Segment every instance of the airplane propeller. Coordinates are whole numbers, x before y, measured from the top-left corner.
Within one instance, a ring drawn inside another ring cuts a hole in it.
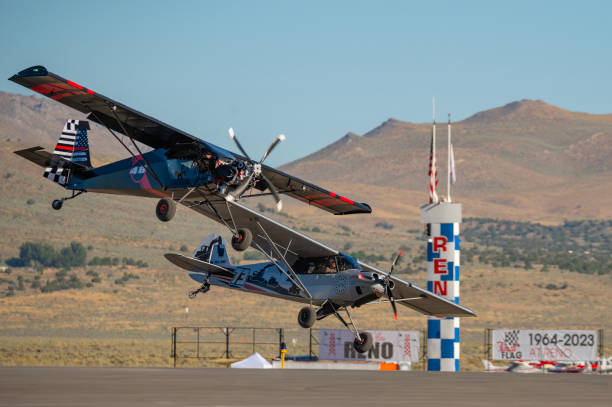
[[[395,300],[392,293],[392,288],[390,279],[393,272],[398,262],[400,257],[403,253],[403,250],[400,250],[398,254],[395,258],[391,266],[389,274],[385,277],[383,281],[383,285],[385,289],[385,293],[389,300],[393,309],[395,321],[398,317],[397,310]]]
[[[282,208],[282,201],[275,187],[261,171],[261,166],[265,160],[273,150],[280,142],[285,140],[285,136],[282,134],[277,137],[269,147],[262,157],[259,162],[252,160],[240,143],[237,138],[233,128],[228,130],[230,137],[235,143],[238,148],[251,164],[252,168],[247,178],[239,185],[227,195],[228,200],[238,200],[252,183],[253,179],[259,180],[260,179],[264,181],[274,197],[276,204],[276,209],[279,213]]]

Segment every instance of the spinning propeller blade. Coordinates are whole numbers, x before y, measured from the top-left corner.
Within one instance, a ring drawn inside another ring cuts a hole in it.
[[[231,139],[233,140],[239,149],[246,158],[250,161],[252,161],[252,160],[246,152],[242,146],[239,142],[236,136],[233,128],[230,128],[228,131]]]
[[[263,162],[272,151],[277,145],[279,143],[285,140],[286,136],[282,134],[277,137],[264,154],[259,162],[259,164],[262,164]]]
[[[403,253],[403,250],[400,250],[398,254],[394,260],[391,266],[389,274],[385,278],[384,283],[386,294],[390,301],[394,314],[395,321],[398,317],[396,305],[389,282],[390,282],[390,278],[399,260]]]
[[[232,201],[240,199],[241,195],[253,184],[253,178],[256,181],[260,179],[264,181],[270,191],[275,199],[277,212],[280,212],[282,208],[282,201],[276,189],[269,179],[262,174],[261,170],[261,166],[264,161],[278,144],[286,139],[285,135],[281,134],[272,143],[264,154],[259,162],[256,162],[251,159],[237,139],[234,129],[230,128],[228,131],[230,136],[244,156],[248,159],[252,167],[251,173],[249,175],[242,183],[227,195],[227,198]]]

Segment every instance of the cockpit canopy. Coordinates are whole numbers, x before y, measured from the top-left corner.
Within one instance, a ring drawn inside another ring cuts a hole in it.
[[[291,266],[297,274],[332,274],[341,271],[356,269],[361,270],[360,266],[354,258],[343,253],[335,256],[330,256],[310,258],[300,258]]]

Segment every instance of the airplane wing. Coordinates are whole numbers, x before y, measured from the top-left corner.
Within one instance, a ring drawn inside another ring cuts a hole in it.
[[[393,295],[397,303],[406,306],[424,314],[432,316],[445,317],[472,317],[477,315],[470,309],[417,286],[411,283],[392,275],[391,279],[394,283],[394,287],[392,290]],[[388,273],[363,262],[358,261],[364,270],[371,271],[383,276],[389,275]]]
[[[339,251],[313,239],[239,203],[218,200],[213,202],[191,201],[182,203],[198,212],[232,229],[243,228],[249,229],[253,235],[252,247],[263,251],[276,258],[270,243],[271,240],[291,265],[300,257],[305,258],[338,255]],[[398,303],[411,308],[423,314],[435,316],[475,316],[475,313],[468,308],[460,305],[394,276],[390,276],[395,283],[393,294]],[[364,262],[358,262],[364,270],[374,272],[384,277],[387,273]]]
[[[289,263],[293,263],[298,257],[319,257],[337,255],[338,251],[323,244],[268,217],[237,202],[229,202],[221,199],[201,201],[192,195],[183,201],[184,205],[220,223],[233,230],[241,228],[249,229],[253,235],[251,247],[262,250],[275,257],[270,243],[270,239],[285,257]]]
[[[180,156],[186,152],[190,154],[198,150],[196,146],[201,146],[219,157],[246,160],[246,158],[207,142],[109,98],[97,92],[50,72],[44,66],[33,66],[20,72],[8,79],[14,82],[86,114],[88,119],[134,139],[150,147],[169,149],[168,154]],[[264,165],[262,169],[265,176],[283,193],[329,212],[339,215],[357,213],[372,213],[369,205],[357,202],[272,168]]]
[[[193,258],[173,253],[167,253],[163,256],[172,263],[186,270],[204,273],[208,273],[214,276],[233,277],[235,273],[230,270],[220,266]]]
[[[371,207],[365,203],[356,202],[345,197],[332,192],[270,167],[263,165],[262,172],[279,191],[296,199],[337,215],[342,215],[360,213],[371,213]]]
[[[92,90],[50,72],[44,66],[35,66],[24,70],[8,79],[14,82],[70,107],[87,115],[88,119],[134,139],[153,148],[168,148],[178,145],[190,145],[194,143],[200,143],[220,157],[234,158],[234,155],[230,152],[198,138],[122,104]]]

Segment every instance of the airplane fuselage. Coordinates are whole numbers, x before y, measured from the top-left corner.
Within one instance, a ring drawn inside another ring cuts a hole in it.
[[[334,273],[322,274],[299,274],[300,279],[312,296],[312,303],[319,306],[328,300],[339,306],[360,305],[376,300],[384,294],[383,287],[369,273],[362,270],[352,269]],[[208,281],[212,285],[280,298],[308,304],[311,300],[294,283],[271,262],[262,263],[239,266],[226,267],[235,273],[234,277],[210,276]],[[204,283],[207,277],[206,273],[189,271],[189,276],[200,283]]]

